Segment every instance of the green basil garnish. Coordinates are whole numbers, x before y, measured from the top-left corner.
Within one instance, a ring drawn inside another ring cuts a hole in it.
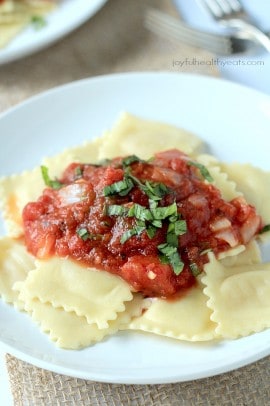
[[[42,165],[41,168],[42,177],[46,186],[50,187],[53,189],[60,189],[63,185],[60,181],[56,180],[54,180],[50,179],[48,168],[46,166]]]
[[[199,169],[200,172],[203,178],[210,182],[210,183],[214,181],[213,177],[211,175],[206,167],[202,164],[198,162],[193,161],[189,161],[186,163],[190,166],[193,166]]]

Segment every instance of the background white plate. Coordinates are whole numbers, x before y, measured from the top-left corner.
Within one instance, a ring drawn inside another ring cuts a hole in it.
[[[105,4],[107,0],[58,0],[58,7],[46,17],[47,24],[44,28],[37,30],[30,26],[20,33],[9,45],[2,49],[0,49],[0,65],[10,62],[31,54],[46,47],[71,32],[85,22],[92,16]]]
[[[216,66],[219,70],[222,77],[229,79],[238,83],[244,84],[266,93],[270,95],[270,54],[262,48],[258,48],[255,53],[240,54],[224,57],[218,55],[214,56]],[[230,32],[215,21],[207,10],[202,4],[204,0],[195,0],[191,1],[181,0],[173,0],[178,8],[181,16],[187,24],[201,29],[207,31],[218,33]],[[267,0],[241,0],[241,2],[250,16],[253,22],[257,24],[260,28],[269,34],[270,30],[270,2]]]
[[[208,142],[213,153],[227,161],[251,162],[264,168],[269,168],[270,98],[257,92],[221,80],[198,76],[163,73],[135,73],[100,77],[69,84],[42,94],[14,108],[0,117],[0,175],[14,173],[37,165],[43,156],[56,153],[65,147],[77,144],[86,139],[101,134],[103,130],[111,126],[120,112],[125,110],[143,117],[163,121],[184,127],[196,133]],[[238,340],[199,344],[181,342],[148,334],[122,332],[82,351],[65,351],[56,348],[28,317],[0,302],[0,340],[3,349],[20,358],[35,365],[60,373],[92,380],[119,383],[164,383],[196,379],[222,373],[247,364],[270,354],[270,330]]]

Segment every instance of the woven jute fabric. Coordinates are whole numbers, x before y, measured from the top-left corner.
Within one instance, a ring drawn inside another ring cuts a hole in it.
[[[213,377],[200,380],[173,384],[145,385],[126,385],[101,383],[67,377],[37,368],[18,360],[10,355],[6,355],[7,365],[12,385],[15,406],[36,406],[49,405],[56,406],[60,405],[73,406],[174,406],[223,406],[227,405],[244,406],[254,405],[263,406],[270,406],[270,356],[248,366],[244,367],[232,372]]]
[[[212,55],[200,50],[154,36],[143,28],[143,18],[147,7],[152,6],[173,14],[177,14],[170,0],[109,0],[105,6],[83,26],[56,44],[41,52],[10,64],[0,67],[0,112],[33,95],[49,88],[78,79],[115,72],[161,70],[176,72],[189,72],[217,76],[218,72],[212,61]],[[7,354],[6,361],[15,406],[43,406],[72,405],[76,406],[99,405],[114,406],[129,405],[133,406],[224,405],[270,405],[269,379],[270,371],[270,359],[265,359],[239,370],[219,376],[192,382],[162,385],[127,385],[96,383],[60,375],[34,367]]]

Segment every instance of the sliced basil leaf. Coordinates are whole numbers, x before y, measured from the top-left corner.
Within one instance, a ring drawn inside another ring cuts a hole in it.
[[[178,275],[182,272],[184,268],[184,264],[181,259],[179,254],[177,253],[179,252],[176,252],[169,256],[169,261],[172,267],[175,274]]]
[[[110,216],[122,216],[127,214],[128,210],[127,208],[121,205],[109,205],[106,210],[106,214]]]
[[[174,224],[174,231],[177,236],[185,234],[187,231],[187,224],[185,220],[179,220],[172,224]]]
[[[177,213],[177,206],[175,202],[174,203],[168,206],[161,207],[157,207],[153,209],[151,209],[151,211],[153,214],[154,219],[159,220],[163,220],[172,215],[178,214]]]
[[[154,227],[158,228],[162,228],[162,221],[160,220],[155,220],[151,221],[151,223]]]
[[[130,209],[128,213],[128,216],[133,217],[133,215],[136,219],[145,221],[145,220],[149,221],[153,220],[153,216],[150,210],[139,204],[135,203]]]
[[[192,161],[188,161],[188,165],[197,167],[199,169],[202,176],[205,179],[210,183],[214,181],[214,180],[207,168],[202,164],[198,162]]]
[[[122,163],[123,167],[126,167],[132,164],[132,163],[139,162],[145,162],[135,155],[131,155],[127,157],[122,160]]]
[[[131,190],[134,186],[134,184],[131,179],[127,178],[124,178],[123,180],[116,182],[110,185],[104,187],[103,192],[106,197],[118,194],[121,196],[126,196]]]
[[[46,166],[42,165],[41,168],[42,177],[46,186],[51,187],[51,188],[56,190],[61,188],[63,185],[60,181],[56,180],[54,180],[50,179],[48,168]]]
[[[177,248],[178,246],[178,236],[176,234],[172,233],[167,233],[166,238],[167,243],[171,245],[172,246]]]
[[[45,27],[47,23],[44,17],[37,15],[33,15],[35,16],[32,16],[31,20],[31,24],[34,26],[35,30],[38,30]]]
[[[122,235],[120,240],[121,244],[123,244],[133,236],[138,235],[140,235],[145,229],[146,228],[141,226],[135,225],[134,228],[131,229],[124,232]]]
[[[74,171],[75,177],[78,178],[82,177],[83,173],[83,172],[80,166],[77,166]]]
[[[197,276],[200,274],[200,270],[196,263],[191,263],[189,266],[193,275],[196,277]]]
[[[155,227],[151,225],[147,227],[146,230],[148,236],[151,240],[156,234],[156,230],[157,231],[156,227]]]
[[[90,235],[87,229],[88,228],[82,227],[84,228],[80,228],[77,230],[77,234],[82,240],[86,241],[89,237]]]
[[[259,233],[260,234],[270,231],[270,224],[268,224],[264,226]]]
[[[175,274],[178,275],[182,272],[184,268],[184,264],[178,252],[177,247],[173,246],[168,243],[166,243],[158,245],[158,249],[163,255],[167,257],[169,263],[172,267]]]
[[[177,251],[177,248],[167,243],[161,243],[163,244],[159,244],[157,248],[158,248],[159,251],[169,257],[171,255]]]
[[[130,229],[132,230],[128,230],[123,233],[120,240],[121,244],[123,244],[133,236],[136,235],[136,230],[134,229]]]

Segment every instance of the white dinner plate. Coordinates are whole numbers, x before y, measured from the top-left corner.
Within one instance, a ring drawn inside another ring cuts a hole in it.
[[[19,34],[17,36],[10,44],[0,50],[0,65],[19,59],[47,47],[59,39],[71,32],[85,22],[91,17],[105,4],[107,0],[57,0],[58,7],[46,17],[46,26],[39,30],[35,30],[32,26],[28,27]]]
[[[198,65],[202,59],[202,63],[214,64],[220,72],[222,77],[252,87],[265,93],[270,94],[270,80],[269,76],[270,54],[262,48],[258,48],[256,52],[236,54],[225,57],[221,55],[217,55],[205,62],[205,57],[201,58],[200,56],[195,55]],[[204,1],[200,0],[189,1],[183,0],[174,0],[181,16],[186,23],[201,30],[220,34],[228,32],[232,33],[232,30],[226,29],[222,24],[218,24],[211,16],[206,7],[203,6]],[[241,0],[241,2],[253,21],[257,26],[270,35],[270,1],[266,0]]]
[[[192,75],[165,73],[135,73],[113,75],[83,80],[51,90],[29,100],[0,116],[0,175],[9,174],[31,168],[39,163],[43,155],[52,155],[66,147],[78,144],[84,140],[100,134],[114,123],[119,113],[125,110],[145,118],[158,120],[184,127],[202,137],[216,156],[227,161],[250,162],[269,170],[270,98],[255,91],[222,80]],[[216,375],[245,365],[270,354],[270,329],[244,338],[228,341],[201,343],[182,342],[145,333],[121,332],[89,348],[79,351],[69,351],[56,348],[29,318],[8,305],[0,301],[0,341],[4,350],[34,365],[63,374],[86,379],[107,382],[137,384],[164,383],[191,380]]]

